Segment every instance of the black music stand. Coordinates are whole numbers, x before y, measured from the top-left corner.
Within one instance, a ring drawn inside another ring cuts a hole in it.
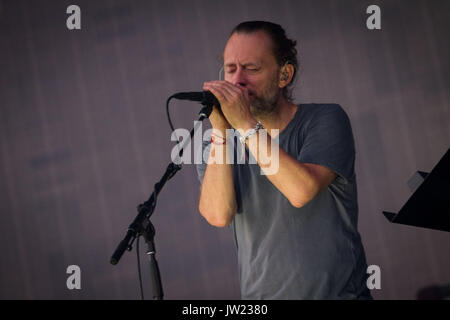
[[[413,193],[408,200],[397,214],[389,212],[383,211],[383,213],[390,222],[450,232],[450,148],[445,154],[429,174],[418,170],[408,182],[409,187]]]

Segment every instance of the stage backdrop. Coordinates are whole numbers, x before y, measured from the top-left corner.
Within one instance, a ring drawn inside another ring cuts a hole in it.
[[[203,81],[217,79],[222,51],[231,29],[240,21],[260,19],[281,23],[290,37],[298,40],[301,72],[295,91],[296,102],[340,103],[350,117],[356,141],[356,165],[359,205],[359,228],[366,251],[368,264],[381,267],[381,288],[372,290],[374,298],[395,299],[415,299],[421,287],[450,284],[450,233],[391,224],[382,215],[383,210],[398,211],[410,195],[407,182],[416,170],[430,171],[450,146],[450,80],[449,1],[375,1],[381,10],[381,30],[369,30],[366,25],[368,7],[373,1],[241,1],[102,1],[5,1],[0,6],[0,299],[139,299],[136,253],[127,251],[117,266],[109,265],[110,257],[136,213],[136,206],[148,198],[170,160],[173,145],[165,112],[167,96],[179,91],[200,91]],[[166,299],[228,299],[239,298],[236,254],[230,228],[212,228],[200,215],[197,208],[200,187],[194,165],[185,165],[160,194],[152,221],[156,228],[156,245]],[[175,127],[190,129],[201,106],[188,102],[173,102],[171,110]],[[81,10],[81,30],[68,30],[66,8],[75,3]],[[66,284],[70,264],[81,268],[81,289],[68,290]],[[146,297],[150,297],[148,264],[144,253],[141,260]]]

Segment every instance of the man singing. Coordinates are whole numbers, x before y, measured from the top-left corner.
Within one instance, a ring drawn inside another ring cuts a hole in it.
[[[233,29],[223,52],[224,81],[205,82],[202,89],[212,92],[220,103],[220,108],[215,107],[209,119],[214,130],[207,148],[210,158],[221,154],[222,159],[227,159],[226,149],[232,143],[227,136],[227,129],[235,129],[240,135],[236,148],[242,143],[248,155],[256,160],[257,164],[207,163],[196,166],[202,183],[199,202],[199,211],[210,224],[218,227],[231,226],[237,248],[241,293],[242,299],[372,299],[366,284],[367,266],[363,246],[357,228],[358,213],[356,180],[354,169],[355,151],[351,125],[345,112],[338,104],[293,104],[291,91],[298,69],[296,42],[287,38],[284,30],[280,25],[263,21],[242,22]],[[278,161],[276,172],[264,172],[273,165],[268,161]],[[278,147],[278,158],[267,157]],[[270,135],[272,129],[278,129],[278,137]]]

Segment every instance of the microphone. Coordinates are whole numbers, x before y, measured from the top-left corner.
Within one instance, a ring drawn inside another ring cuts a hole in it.
[[[220,104],[216,97],[209,91],[203,91],[201,92],[182,92],[174,94],[173,97],[174,98],[181,100],[199,101],[200,103],[204,105],[208,104],[210,105],[214,105],[219,108],[220,108]]]

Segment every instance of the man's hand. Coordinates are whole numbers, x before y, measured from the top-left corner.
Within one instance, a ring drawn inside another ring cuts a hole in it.
[[[223,137],[227,136],[226,135],[226,131],[227,129],[231,129],[231,126],[226,119],[221,110],[214,105],[213,107],[213,111],[211,113],[209,117],[209,120],[213,128],[220,131]]]
[[[237,130],[241,129],[245,132],[247,130],[252,128],[256,125],[256,121],[251,114],[250,107],[251,104],[249,96],[248,89],[239,85],[234,85],[226,81],[213,81],[209,82],[205,82],[202,89],[206,91],[211,91],[220,103],[223,114],[226,120],[231,126]],[[217,119],[213,119],[214,122]]]

